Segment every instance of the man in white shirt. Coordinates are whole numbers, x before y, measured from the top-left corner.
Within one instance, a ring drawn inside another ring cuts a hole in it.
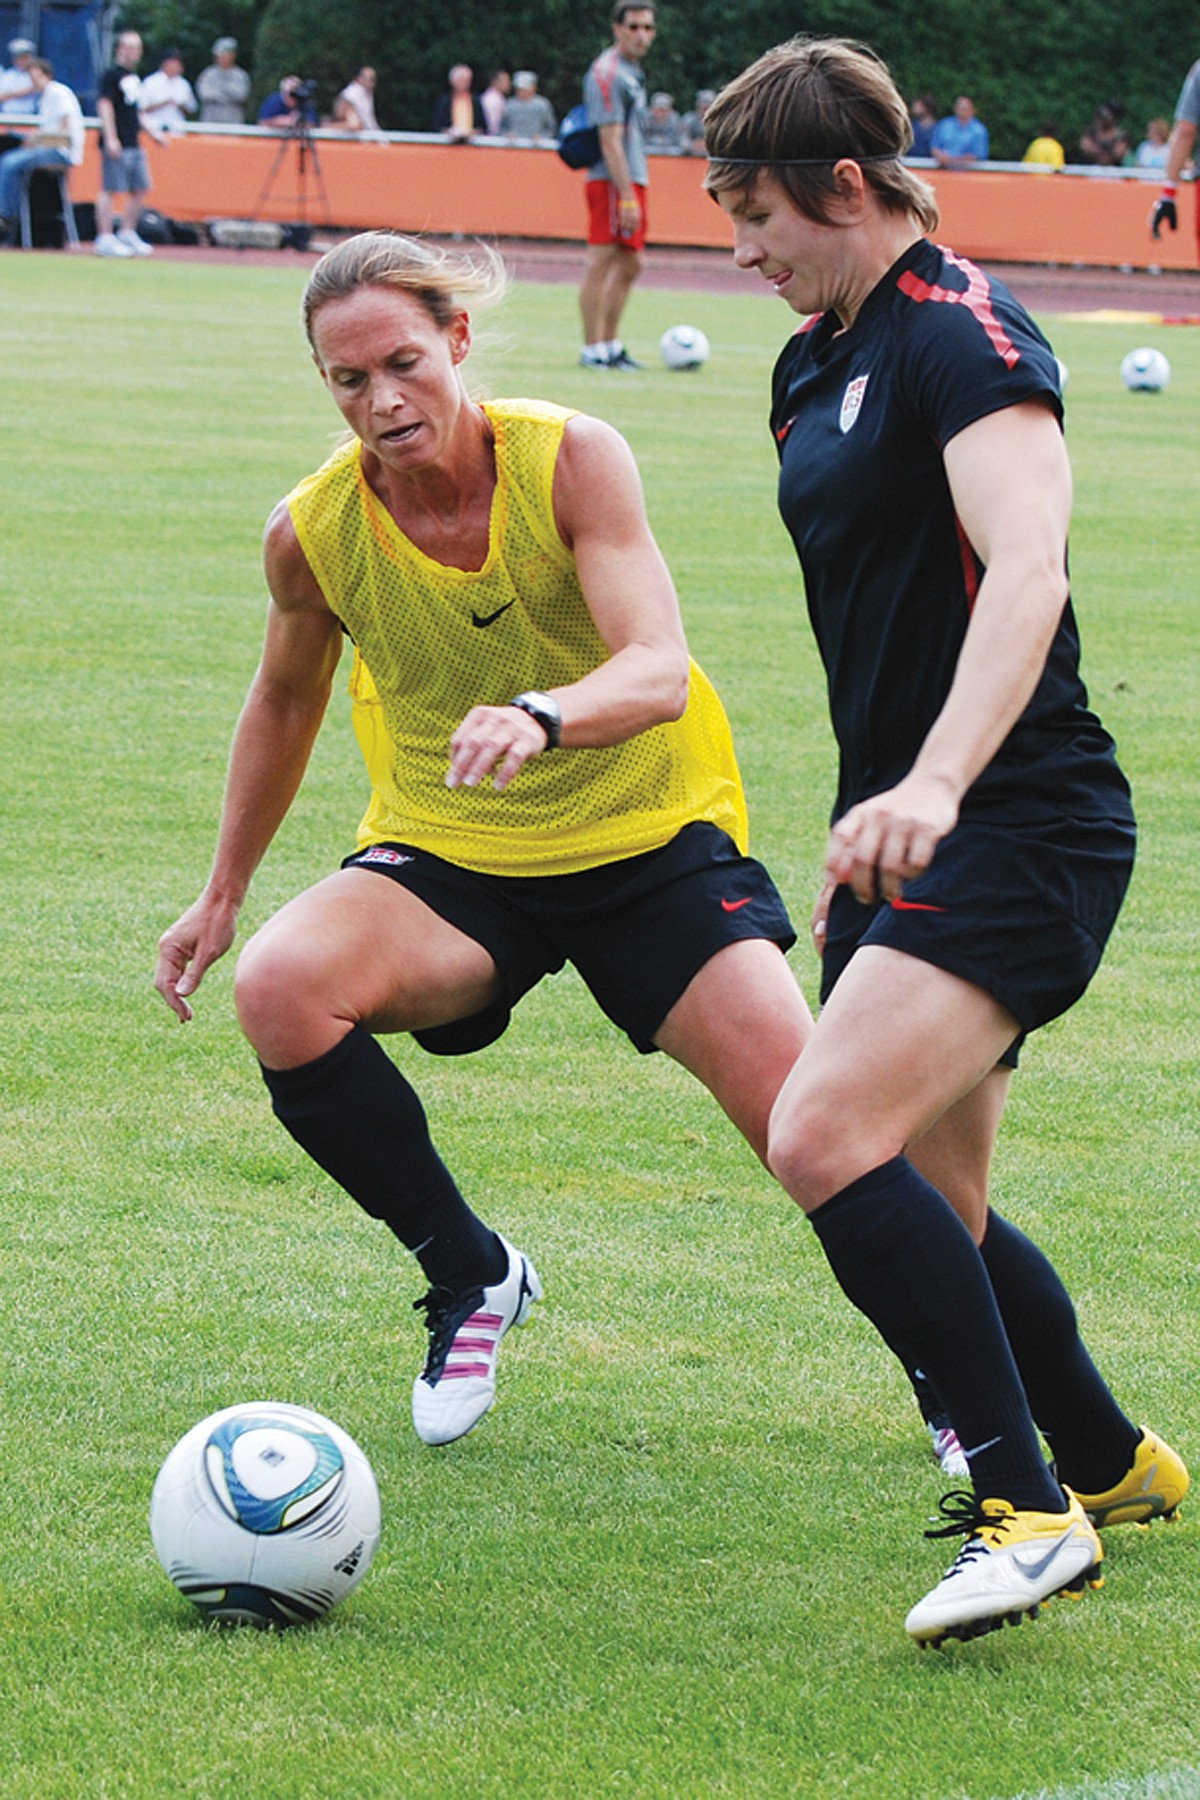
[[[183,73],[183,61],[179,50],[169,49],[162,56],[159,68],[142,82],[140,109],[147,126],[171,133],[182,134],[186,128],[186,115],[196,115],[198,104],[193,88]]]
[[[39,124],[24,147],[0,155],[0,235],[7,237],[19,215],[22,183],[27,173],[39,168],[53,169],[79,166],[83,159],[84,125],[81,109],[75,94],[65,85],[53,79],[52,65],[44,59],[31,58],[29,66]]]
[[[352,109],[358,121],[356,125],[350,120],[351,129],[378,134],[379,128],[375,110],[374,94],[376,86],[376,72],[373,67],[365,66],[359,69],[355,77],[338,95],[338,101]]]

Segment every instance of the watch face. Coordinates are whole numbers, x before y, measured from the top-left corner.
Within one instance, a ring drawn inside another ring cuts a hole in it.
[[[561,711],[556,701],[548,694],[530,690],[516,697],[513,703],[530,714],[546,731],[549,748],[557,745],[561,724]]]

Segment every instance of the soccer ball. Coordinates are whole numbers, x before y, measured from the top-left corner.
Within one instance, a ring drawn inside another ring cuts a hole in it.
[[[667,368],[675,371],[699,369],[708,359],[710,352],[709,343],[704,333],[697,328],[687,325],[676,325],[666,330],[660,341],[660,353]]]
[[[368,1569],[379,1541],[381,1518],[378,1491],[370,1464],[353,1440],[333,1422],[303,1407],[276,1403],[241,1403],[210,1415],[185,1434],[168,1455],[155,1479],[150,1508],[150,1528],[156,1554],[171,1581],[213,1621],[281,1627],[312,1620],[324,1614],[356,1586]]]
[[[1171,372],[1168,360],[1160,350],[1149,346],[1131,350],[1122,361],[1120,373],[1125,386],[1132,391],[1160,391],[1168,384]]]

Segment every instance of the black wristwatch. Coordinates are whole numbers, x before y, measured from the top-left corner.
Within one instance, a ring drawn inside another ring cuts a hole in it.
[[[530,715],[546,732],[548,750],[557,747],[560,741],[562,721],[561,710],[556,700],[547,693],[530,690],[516,696],[508,703]]]

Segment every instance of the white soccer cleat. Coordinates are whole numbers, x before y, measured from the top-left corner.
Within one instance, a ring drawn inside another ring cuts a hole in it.
[[[430,1341],[425,1366],[413,1384],[412,1413],[417,1437],[429,1445],[445,1445],[467,1434],[490,1411],[495,1399],[495,1369],[500,1342],[511,1326],[524,1324],[534,1303],[542,1297],[542,1285],[532,1263],[501,1237],[508,1259],[508,1272],[499,1283],[454,1294],[444,1287],[434,1287],[413,1306],[426,1312]]]
[[[143,239],[133,230],[120,229],[116,234],[116,239],[118,243],[124,246],[128,254],[141,257],[148,257],[154,254],[153,247],[150,243]]]
[[[927,1534],[933,1537],[968,1531],[967,1541],[940,1583],[907,1614],[906,1630],[923,1647],[949,1638],[968,1639],[1001,1627],[1006,1622],[1018,1623],[1024,1614],[1035,1619],[1040,1605],[1061,1592],[1078,1598],[1086,1586],[1102,1586],[1102,1544],[1078,1499],[1066,1489],[1070,1507],[1062,1514],[1015,1510],[1007,1501],[990,1497],[976,1503],[972,1496],[960,1493],[944,1497],[941,1510],[955,1523]]]
[[[956,1433],[952,1426],[938,1426],[931,1423],[929,1427],[934,1455],[942,1472],[946,1477],[959,1480],[969,1478],[969,1463]]]
[[[94,245],[94,253],[99,256],[113,258],[130,258],[135,254],[132,248],[122,243],[116,234],[110,233],[104,233],[97,236]]]

